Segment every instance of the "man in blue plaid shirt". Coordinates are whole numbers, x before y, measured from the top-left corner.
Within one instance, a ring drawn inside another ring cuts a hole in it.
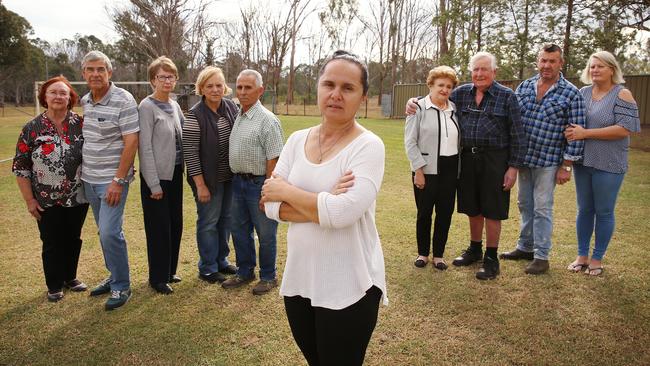
[[[562,49],[556,45],[551,44],[543,47],[539,53],[537,63],[539,73],[521,84],[516,91],[521,107],[521,115],[528,137],[528,147],[523,166],[518,172],[519,184],[518,202],[521,215],[521,229],[516,249],[501,254],[499,258],[515,260],[524,259],[533,261],[524,269],[527,274],[541,274],[548,271],[553,221],[553,205],[555,185],[567,183],[571,177],[572,163],[582,158],[584,142],[580,140],[569,142],[565,139],[563,132],[570,124],[585,126],[585,108],[584,101],[577,88],[563,77],[560,71],[563,64]]]

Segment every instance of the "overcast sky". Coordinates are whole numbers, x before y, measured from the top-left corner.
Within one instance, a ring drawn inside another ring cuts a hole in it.
[[[83,35],[94,35],[106,43],[112,43],[118,39],[105,9],[106,4],[112,4],[126,3],[127,0],[2,0],[3,5],[8,9],[27,19],[34,30],[34,36],[53,43],[64,38],[72,39],[76,33]],[[239,14],[239,1],[233,0],[221,0],[213,4],[214,12],[221,19],[231,18]]]

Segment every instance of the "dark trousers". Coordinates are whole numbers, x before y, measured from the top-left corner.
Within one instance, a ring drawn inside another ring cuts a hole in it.
[[[422,256],[428,256],[430,252],[431,242],[433,247],[433,257],[443,257],[454,208],[457,184],[458,164],[458,155],[444,156],[439,157],[438,175],[425,174],[425,186],[422,190],[413,185],[415,199],[417,210],[416,233],[418,248],[418,254]],[[435,206],[435,217],[433,237],[431,240],[432,215]]]
[[[80,235],[87,213],[89,205],[83,204],[75,207],[67,207],[55,206],[45,209],[41,214],[41,219],[37,221],[40,233],[40,237],[43,243],[42,252],[42,258],[46,284],[50,292],[61,291],[64,282],[76,279],[78,262],[82,243]]]
[[[284,297],[285,309],[291,330],[295,340],[306,359],[309,365],[362,365],[366,350],[377,321],[379,304],[382,294],[380,289],[374,286],[366,292],[364,297],[354,304],[341,310],[333,310],[320,307],[313,307],[310,300],[299,296]]]
[[[163,199],[155,200],[150,197],[151,192],[144,179],[141,180],[141,197],[144,219],[149,269],[149,284],[169,283],[172,275],[176,274],[182,233],[183,218],[182,205],[183,192],[182,165],[176,165],[172,180],[161,180],[160,184],[163,192]]]

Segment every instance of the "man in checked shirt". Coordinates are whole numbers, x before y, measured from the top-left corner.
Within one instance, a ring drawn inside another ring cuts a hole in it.
[[[491,53],[479,52],[471,58],[469,67],[472,77],[472,83],[459,86],[452,93],[450,98],[456,105],[460,121],[461,145],[461,169],[458,193],[458,212],[468,214],[470,229],[470,246],[451,263],[457,266],[467,266],[483,259],[482,267],[476,274],[477,279],[484,280],[495,279],[499,273],[499,262],[497,254],[501,228],[501,221],[508,218],[510,195],[510,190],[516,182],[518,169],[523,167],[527,146],[527,140],[520,114],[520,106],[516,96],[512,90],[496,82],[496,59]],[[416,112],[412,99],[407,106],[407,114]],[[483,257],[482,240],[484,227],[486,234],[486,251]]]
[[[560,46],[550,44],[544,46],[539,52],[537,62],[538,74],[520,84],[516,91],[521,107],[522,118],[528,137],[528,148],[524,161],[524,167],[519,170],[519,184],[518,203],[521,216],[521,229],[517,246],[513,251],[502,253],[499,258],[514,260],[533,260],[525,269],[525,273],[537,275],[548,271],[553,223],[553,206],[555,185],[567,183],[571,177],[572,163],[582,158],[584,140],[566,141],[564,134],[565,127],[574,124],[585,127],[585,107],[583,99],[577,88],[565,79],[560,71],[563,65],[563,55]]]

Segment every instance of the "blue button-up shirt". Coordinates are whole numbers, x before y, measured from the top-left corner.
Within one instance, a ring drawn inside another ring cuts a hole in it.
[[[450,98],[456,105],[460,119],[461,139],[461,147],[504,148],[509,149],[508,165],[514,167],[523,167],[527,146],[526,134],[521,120],[519,103],[515,94],[512,90],[494,81],[491,86],[486,90],[480,104],[476,106],[476,89],[473,84],[462,85],[453,90]]]
[[[537,75],[520,84],[516,91],[521,107],[522,118],[528,138],[528,147],[525,159],[525,166],[532,168],[558,166],[563,160],[576,161],[582,158],[584,141],[580,140],[568,142],[564,136],[564,130],[569,123],[585,126],[585,107],[584,100],[578,89],[561,75],[559,79],[546,93],[541,99],[537,102],[537,83],[541,76]]]

